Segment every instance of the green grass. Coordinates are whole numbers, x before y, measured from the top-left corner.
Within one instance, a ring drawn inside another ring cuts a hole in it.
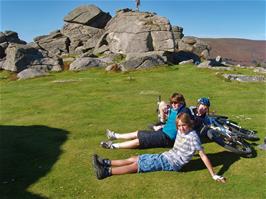
[[[258,150],[255,158],[243,158],[231,153],[214,143],[210,142],[204,144],[205,151],[213,163],[216,172],[225,176],[228,180],[226,184],[219,184],[212,180],[199,157],[195,156],[182,172],[155,172],[143,174],[132,174],[112,177],[101,181],[96,180],[91,162],[91,155],[95,153],[114,159],[126,158],[132,155],[162,152],[166,149],[128,150],[106,150],[99,147],[99,142],[106,139],[104,132],[107,127],[120,132],[127,132],[139,129],[146,129],[147,124],[156,121],[156,101],[159,93],[166,101],[173,92],[178,91],[184,94],[188,105],[194,105],[197,98],[204,96],[210,97],[212,104],[211,109],[222,115],[226,115],[244,127],[258,131],[258,135],[262,140],[253,143],[256,150],[256,145],[262,143],[266,130],[266,83],[245,83],[226,81],[216,72],[206,69],[198,69],[192,66],[187,66],[165,67],[126,73],[107,73],[99,69],[93,69],[81,72],[72,72],[52,73],[51,76],[22,81],[11,81],[7,72],[0,72],[1,99],[0,138],[0,192],[1,198],[135,198],[260,198],[266,198],[266,152]],[[254,74],[247,70],[238,70],[234,73]],[[58,80],[69,80],[63,83]]]

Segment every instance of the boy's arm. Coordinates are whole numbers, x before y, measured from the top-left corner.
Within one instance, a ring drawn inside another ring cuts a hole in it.
[[[223,176],[216,175],[214,172],[212,165],[210,161],[202,149],[201,151],[200,149],[199,154],[202,160],[207,168],[213,179],[219,182],[225,183],[225,179],[226,180]]]

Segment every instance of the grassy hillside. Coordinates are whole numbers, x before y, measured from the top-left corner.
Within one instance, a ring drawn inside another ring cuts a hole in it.
[[[266,55],[265,51],[266,47],[266,41],[264,40],[249,40],[245,39],[229,38],[214,38],[216,39],[208,38],[202,38],[202,40],[206,41],[211,47],[210,55],[213,59],[219,55],[227,62],[237,65],[238,64],[248,66],[261,66],[266,67]]]
[[[212,180],[199,157],[195,156],[192,161],[182,172],[157,172],[142,174],[134,174],[112,177],[99,182],[95,177],[91,162],[91,155],[95,153],[114,159],[119,159],[139,154],[162,152],[166,149],[130,150],[107,150],[99,147],[99,142],[106,139],[104,132],[106,128],[122,132],[132,131],[138,129],[146,129],[147,124],[156,121],[156,101],[159,94],[166,100],[173,92],[178,91],[184,94],[188,105],[194,105],[197,98],[204,96],[210,97],[212,105],[211,109],[222,115],[226,115],[244,127],[258,131],[261,140],[253,144],[256,150],[256,144],[262,143],[266,130],[266,83],[244,83],[225,81],[217,72],[206,69],[198,69],[192,66],[177,66],[179,67],[163,68],[125,73],[106,73],[98,69],[75,73],[70,71],[51,75],[47,77],[23,81],[10,81],[6,72],[0,72],[1,99],[0,138],[0,198],[138,198],[266,198],[265,187],[266,177],[265,172],[266,152],[258,150],[256,157],[248,159],[232,154],[216,144],[211,142],[204,144],[205,151],[213,163],[216,172],[228,178],[227,184],[219,184]],[[252,74],[248,70],[234,71],[239,73]]]

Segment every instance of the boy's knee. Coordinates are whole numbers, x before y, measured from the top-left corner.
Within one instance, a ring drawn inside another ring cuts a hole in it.
[[[133,156],[128,159],[128,160],[133,163],[137,163],[138,159],[138,156]]]

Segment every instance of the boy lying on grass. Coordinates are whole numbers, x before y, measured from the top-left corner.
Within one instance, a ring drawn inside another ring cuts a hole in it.
[[[131,157],[127,159],[121,160],[114,160],[104,159],[95,154],[93,157],[93,163],[96,174],[96,177],[100,180],[113,175],[119,175],[123,174],[148,172],[157,171],[179,171],[182,167],[184,165],[189,162],[196,151],[200,151],[199,152],[200,157],[206,166],[213,179],[219,182],[225,183],[225,178],[214,173],[213,168],[201,145],[199,137],[193,129],[193,125],[192,121],[190,117],[187,113],[181,113],[176,120],[177,130],[178,128],[177,134],[173,148],[170,150],[161,154],[146,154],[138,156]]]

